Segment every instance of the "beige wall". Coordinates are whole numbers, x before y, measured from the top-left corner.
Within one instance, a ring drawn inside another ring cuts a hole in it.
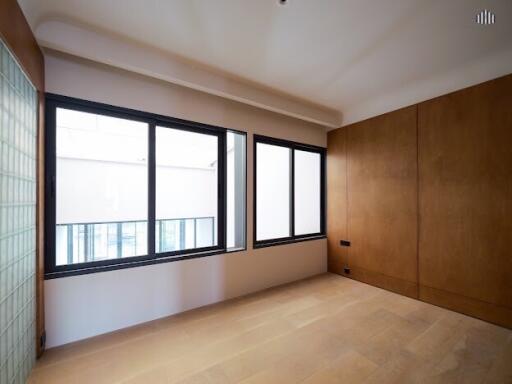
[[[68,56],[49,52],[46,55],[46,88],[48,92],[90,100],[244,131],[248,133],[247,231],[248,251],[114,271],[48,280],[45,284],[47,347],[52,347],[223,300],[320,273],[327,269],[326,239],[252,250],[253,196],[253,133],[322,146],[326,146],[327,136],[323,127],[192,90]]]

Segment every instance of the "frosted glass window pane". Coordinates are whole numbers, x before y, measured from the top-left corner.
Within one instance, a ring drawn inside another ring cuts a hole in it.
[[[218,136],[199,133],[164,127],[156,126],[156,199],[155,248],[157,253],[168,252],[205,247],[217,246],[218,184]]]
[[[295,235],[301,235],[319,233],[321,229],[320,221],[321,217],[320,213],[321,209],[321,158],[320,154],[306,151],[296,150],[294,153],[295,157],[294,161],[295,167],[294,175],[295,187],[295,197],[294,201],[295,209]]]
[[[202,247],[206,247],[210,246],[215,243],[214,234],[214,218],[202,218],[196,220],[196,243],[198,248]]]
[[[147,254],[148,154],[148,125],[141,122],[60,108],[56,110],[56,224],[56,264],[61,265],[145,255]]]
[[[256,224],[257,231],[256,236],[256,241],[281,238],[290,236],[290,155],[291,151],[289,148],[261,143],[256,143],[256,157],[257,161],[256,176],[257,187],[256,194],[257,201]]]
[[[227,144],[226,162],[227,164],[227,208],[226,227],[227,249],[239,249],[245,247],[246,222],[245,212],[246,208],[246,145],[246,135],[234,132],[227,132],[226,138]]]

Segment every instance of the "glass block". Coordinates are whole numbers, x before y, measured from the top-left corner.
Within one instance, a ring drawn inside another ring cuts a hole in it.
[[[0,224],[0,383],[25,383],[35,361],[35,265],[36,181],[37,93],[4,43],[0,41]]]

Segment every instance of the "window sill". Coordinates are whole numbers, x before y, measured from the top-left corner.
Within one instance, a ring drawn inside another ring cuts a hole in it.
[[[46,280],[54,279],[64,277],[76,276],[80,275],[111,271],[121,269],[132,268],[156,264],[199,258],[216,255],[232,253],[248,250],[245,248],[237,248],[235,249],[218,249],[209,251],[186,254],[181,255],[148,259],[137,261],[121,262],[117,264],[95,266],[84,268],[76,268],[60,271],[45,273],[44,278]]]
[[[260,242],[255,242],[253,245],[253,249],[257,249],[262,248],[274,246],[291,244],[296,243],[307,241],[323,239],[327,239],[327,236],[323,234],[321,235],[317,235],[298,237],[293,238],[289,239],[281,239],[283,240],[278,239],[274,241],[272,240],[268,240]]]

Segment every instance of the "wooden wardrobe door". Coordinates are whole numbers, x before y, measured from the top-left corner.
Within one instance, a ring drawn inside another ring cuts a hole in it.
[[[335,273],[342,274],[344,265],[348,264],[348,248],[340,246],[340,240],[345,240],[347,237],[347,188],[346,169],[347,165],[346,152],[346,130],[343,128],[328,132],[327,169],[327,227],[328,249],[328,271]]]
[[[419,104],[418,114],[419,137],[420,225],[419,260],[420,272],[420,297],[424,300],[507,326],[512,328],[512,82],[511,75]]]
[[[352,276],[356,279],[412,297],[417,297],[417,229],[417,108],[413,106],[383,115],[346,127],[346,140],[348,159],[347,181],[348,185],[348,238],[351,242],[349,264]]]

